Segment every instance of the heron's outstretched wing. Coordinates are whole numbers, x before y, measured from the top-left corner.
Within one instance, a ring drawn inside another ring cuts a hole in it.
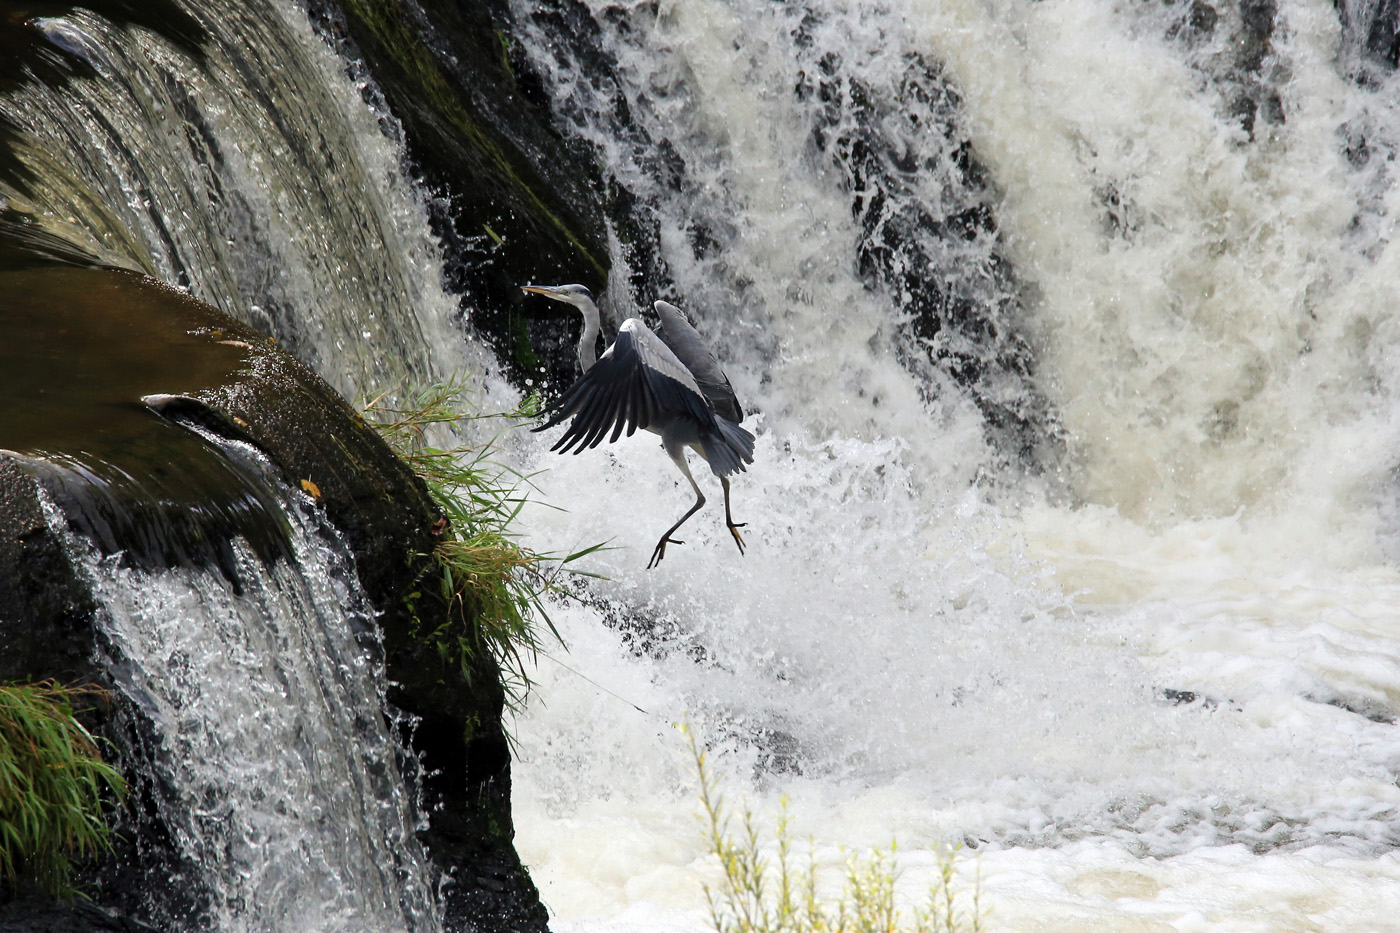
[[[653,305],[661,321],[660,338],[692,375],[699,388],[719,415],[736,424],[742,422],[744,414],[730,383],[712,351],[678,308],[663,300],[656,300]]]
[[[572,417],[572,423],[551,450],[578,452],[598,445],[610,429],[610,442],[618,439],[625,428],[629,436],[639,428],[661,428],[676,418],[689,418],[702,427],[714,424],[715,414],[692,375],[670,349],[637,318],[625,320],[616,339],[597,362],[553,404],[550,420],[533,430],[542,431]]]

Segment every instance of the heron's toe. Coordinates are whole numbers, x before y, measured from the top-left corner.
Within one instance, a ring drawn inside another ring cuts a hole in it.
[[[682,540],[667,538],[663,537],[658,543],[648,564],[646,569],[651,569],[658,565],[665,556],[665,550],[668,543],[678,545],[684,544]]]

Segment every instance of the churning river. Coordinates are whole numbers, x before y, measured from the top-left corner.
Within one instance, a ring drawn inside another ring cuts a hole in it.
[[[901,898],[919,902],[947,845],[993,929],[1089,931],[1356,931],[1394,929],[1400,903],[1400,247],[1395,247],[1400,86],[1359,41],[1383,7],[1309,0],[1223,4],[1118,0],[585,1],[609,73],[594,75],[525,0],[514,1],[522,42],[565,135],[585,143],[658,225],[665,281],[722,358],[757,436],[755,464],[734,482],[734,512],[750,547],[741,557],[721,523],[719,485],[658,569],[644,569],[657,536],[689,506],[689,490],[649,435],[561,458],[547,451],[553,437],[513,432],[502,450],[539,488],[520,523],[532,548],[561,552],[607,540],[578,601],[551,610],[567,645],[539,658],[529,703],[513,717],[516,841],[560,933],[703,930],[709,925],[702,885],[715,882],[680,722],[704,737],[732,809],[746,799],[766,826],[786,795],[795,837],[835,872],[851,852],[898,842]],[[36,139],[27,157],[52,201],[13,206],[66,218],[101,200],[107,250],[273,332],[349,396],[392,378],[475,368],[495,409],[518,397],[456,326],[424,209],[379,121],[294,4],[192,4],[211,36],[202,78],[180,79],[180,53],[147,36],[138,47],[85,12],[41,21],[53,43],[90,59],[101,78],[7,100],[6,115]],[[201,139],[217,152],[223,202],[208,204],[184,152]],[[59,157],[59,142],[88,134],[104,142],[85,163]],[[634,312],[619,285],[602,298],[612,326]],[[624,281],[630,254],[612,231],[614,280]]]
[[[718,880],[700,832],[692,769],[674,724],[686,719],[717,742],[732,809],[745,797],[771,829],[779,795],[788,795],[794,834],[835,870],[851,851],[897,841],[909,897],[922,896],[941,845],[960,844],[960,878],[979,885],[992,928],[1031,930],[1382,930],[1400,916],[1400,731],[1400,575],[1396,572],[1400,259],[1392,248],[1397,85],[1349,77],[1357,59],[1329,2],[1279,2],[1266,69],[1254,85],[1231,76],[1231,23],[1192,33],[1202,6],[1097,0],[787,4],[700,0],[645,10],[594,4],[630,104],[694,171],[679,191],[653,194],[672,232],[703,221],[720,241],[702,260],[679,233],[663,248],[688,306],[716,339],[740,398],[757,410],[757,463],[735,483],[736,520],[747,521],[748,556],[737,555],[712,504],[659,569],[644,570],[651,543],[686,505],[686,492],[656,444],[635,441],[563,459],[530,449],[545,499],[569,510],[532,515],[532,538],[544,549],[611,540],[595,595],[648,623],[631,626],[591,607],[559,612],[569,653],[540,663],[536,699],[516,722],[518,844],[562,930],[704,929],[702,883]],[[909,277],[939,274],[974,296],[990,249],[970,236],[898,257],[907,275],[873,288],[857,260],[875,227],[923,211],[938,219],[961,182],[944,154],[970,141],[994,190],[1004,252],[1019,280],[1023,331],[1061,450],[1034,473],[1007,466],[984,441],[983,414],[964,391],[918,378],[892,345]],[[645,169],[587,106],[587,83],[542,49],[557,94],[624,177]],[[886,173],[812,141],[815,122],[885,153]],[[955,135],[926,117],[941,81],[956,89],[962,105]],[[852,211],[852,182],[869,186],[864,214]],[[824,93],[793,93],[816,74]]]

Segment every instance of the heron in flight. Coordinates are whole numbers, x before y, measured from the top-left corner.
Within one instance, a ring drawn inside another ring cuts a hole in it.
[[[600,315],[589,290],[580,284],[556,286],[524,286],[522,290],[575,306],[585,319],[577,352],[583,375],[549,407],[550,420],[532,430],[540,432],[573,417],[564,435],[550,448],[561,453],[596,447],[611,429],[610,443],[617,441],[625,428],[629,437],[639,428],[661,435],[662,446],[695,491],[696,500],[689,510],[662,535],[647,566],[649,570],[663,560],[667,544],[683,544],[672,536],[706,501],[687,464],[686,447],[705,459],[723,487],[726,524],[742,555],[746,547],[730,511],[730,477],[753,462],[754,436],[739,425],[744,415],[729,381],[709,348],[678,308],[660,299],[653,304],[661,323],[659,336],[636,317],[624,321],[614,342],[596,359],[595,342],[600,330]]]

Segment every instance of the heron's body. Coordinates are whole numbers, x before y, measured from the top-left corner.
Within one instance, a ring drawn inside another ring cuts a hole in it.
[[[594,344],[600,328],[599,314],[587,289],[577,285],[562,286],[527,286],[524,290],[574,305],[584,314],[585,325],[578,351],[583,374],[550,408],[550,420],[534,430],[544,430],[571,418],[572,422],[552,449],[562,452],[595,447],[611,432],[609,443],[641,429],[660,435],[664,449],[690,483],[697,497],[691,509],[660,538],[648,567],[655,566],[664,556],[666,543],[683,543],[669,537],[706,501],[687,464],[685,449],[697,451],[721,480],[725,496],[726,522],[742,554],[745,546],[729,511],[729,477],[753,461],[754,436],[739,425],[744,415],[730,384],[714,356],[680,310],[661,300],[654,305],[661,320],[661,336],[653,332],[637,317],[624,321],[614,342],[594,361]]]

